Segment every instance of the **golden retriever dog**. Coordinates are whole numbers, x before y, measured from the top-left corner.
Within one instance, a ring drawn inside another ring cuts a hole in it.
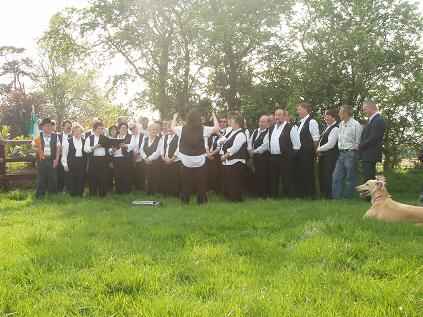
[[[362,197],[366,197],[370,196],[372,205],[371,207],[364,216],[364,218],[371,218],[388,222],[411,222],[419,225],[423,225],[423,207],[411,206],[394,201],[386,188],[385,178],[379,176],[374,180],[370,180],[362,185],[355,187]]]

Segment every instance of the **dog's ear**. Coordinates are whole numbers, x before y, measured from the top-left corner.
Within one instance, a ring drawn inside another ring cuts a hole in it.
[[[377,188],[382,189],[385,187],[385,182],[382,180],[377,180],[376,183]]]

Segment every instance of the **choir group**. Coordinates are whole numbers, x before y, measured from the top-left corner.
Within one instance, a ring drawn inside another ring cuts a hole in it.
[[[332,199],[351,198],[357,182],[358,161],[361,161],[364,180],[374,179],[376,171],[376,163],[382,160],[382,148],[385,123],[374,102],[364,102],[362,109],[368,120],[363,124],[354,119],[351,107],[344,105],[339,110],[331,109],[325,112],[323,130],[312,116],[312,105],[302,102],[296,108],[300,120],[295,123],[286,109],[276,109],[274,113],[261,116],[258,121],[258,127],[252,131],[246,128],[244,118],[238,113],[218,118],[213,114],[213,125],[205,126],[203,117],[196,111],[191,111],[182,125],[176,114],[171,122],[153,122],[149,124],[147,119],[141,118],[136,122],[129,122],[120,117],[117,124],[107,129],[99,118],[94,119],[90,130],[85,132],[80,124],[64,120],[61,132],[56,132],[55,122],[47,118],[42,120],[40,136],[34,139],[33,146],[37,154],[38,175],[36,197],[41,198],[47,193],[67,192],[72,196],[82,197],[88,183],[89,195],[103,197],[109,192],[128,193],[134,190],[180,197],[183,203],[188,203],[192,195],[196,195],[198,204],[206,203],[209,190],[222,195],[229,201],[242,201],[246,194],[262,198],[316,198],[319,191],[322,198]]]

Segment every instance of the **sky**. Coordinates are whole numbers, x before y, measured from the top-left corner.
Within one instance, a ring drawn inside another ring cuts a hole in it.
[[[52,15],[69,6],[82,7],[88,4],[89,0],[0,0],[0,46],[12,46],[21,47],[27,49],[30,56],[36,56],[36,43],[43,33],[48,28],[49,20]],[[419,4],[423,14],[423,0],[416,0]],[[108,72],[113,73],[112,68]],[[107,77],[107,69],[105,75]]]

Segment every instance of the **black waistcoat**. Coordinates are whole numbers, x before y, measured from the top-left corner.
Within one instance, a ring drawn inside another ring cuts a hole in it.
[[[245,142],[237,153],[233,154],[229,159],[248,159],[249,155],[248,156],[247,142]],[[234,142],[237,135],[241,133],[246,134],[241,130],[235,133],[231,133],[231,137],[225,142],[222,148],[223,152],[226,154],[228,149],[232,147]]]
[[[312,136],[310,132],[310,122],[312,119],[310,115],[306,121],[305,121],[301,131],[300,134],[301,150],[310,151],[314,151],[314,142]]]
[[[203,126],[192,128],[185,126],[182,129],[181,137],[179,145],[179,149],[180,153],[191,156],[198,156],[206,153],[204,135],[204,130]]]
[[[51,133],[50,138],[50,142],[51,156],[54,160],[56,157],[57,149],[58,135],[55,133]],[[41,149],[44,154],[44,149],[45,145],[44,140],[43,133],[40,133]]]
[[[68,140],[68,154],[67,158],[69,165],[75,158],[76,160],[76,149],[73,141],[73,137],[69,137]],[[84,150],[84,147],[85,141],[81,136],[82,148],[82,159],[85,159],[86,157]],[[78,159],[80,159],[79,157]]]
[[[268,131],[268,129],[264,129],[259,135],[259,129],[257,129],[253,132],[252,139],[252,145],[253,149],[256,149],[262,145],[264,141],[264,139]]]
[[[158,135],[155,139],[151,145],[149,145],[149,138],[147,135],[144,139],[144,145],[143,149],[145,154],[146,154],[147,158],[153,154],[157,149],[160,139],[160,138]]]
[[[336,127],[338,127],[338,124],[334,124],[321,135],[319,144],[322,146],[328,143],[330,132]],[[326,156],[335,155],[335,157],[338,153],[338,144],[337,142],[333,149],[331,149],[327,151],[321,152],[320,153],[321,156]]]
[[[173,157],[177,149],[178,145],[178,136],[176,135],[174,135],[172,140],[169,145],[168,157],[171,158]],[[165,154],[167,150],[167,143],[169,136],[170,135],[166,135],[164,139],[163,146],[164,151],[163,153]]]

